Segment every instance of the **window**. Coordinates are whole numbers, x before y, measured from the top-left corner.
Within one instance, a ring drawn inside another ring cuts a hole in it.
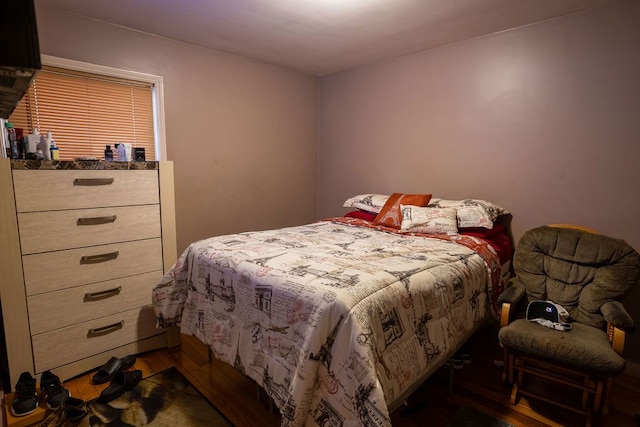
[[[162,79],[158,77],[43,56],[43,67],[8,120],[13,123],[15,128],[22,128],[25,135],[38,129],[42,135],[51,130],[55,141],[60,150],[60,160],[69,160],[79,157],[93,157],[103,160],[105,146],[123,142],[131,142],[133,147],[144,147],[146,160],[156,160],[164,157],[164,130],[161,100]]]

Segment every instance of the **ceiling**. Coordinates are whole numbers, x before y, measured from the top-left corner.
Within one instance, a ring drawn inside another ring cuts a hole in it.
[[[618,0],[106,0],[35,0],[39,5],[55,8],[141,31],[279,65],[319,76],[390,58],[545,20]]]

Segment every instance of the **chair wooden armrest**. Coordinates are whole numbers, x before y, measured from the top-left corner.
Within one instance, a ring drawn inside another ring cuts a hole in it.
[[[500,322],[500,326],[501,328],[507,326],[510,322],[512,304],[508,302],[503,302],[501,307]]]
[[[574,224],[548,224],[549,228],[550,227],[569,228],[583,231],[595,234],[599,234],[600,233],[596,230],[592,228],[580,225]]]
[[[618,354],[622,356],[623,350],[624,350],[625,340],[626,335],[625,331],[614,326],[610,323],[608,323],[608,336],[614,350]]]
[[[623,352],[624,348],[626,333],[623,329],[618,328],[614,326],[610,323],[607,323],[607,329],[608,337],[612,345],[614,351],[621,356]],[[602,403],[602,410],[603,414],[607,414],[609,411],[609,400],[613,379],[610,377],[606,379],[604,387]]]
[[[512,355],[507,347],[503,346],[502,342],[499,342],[500,346],[503,347],[503,362],[502,381],[509,384],[513,384],[513,366],[514,360]],[[501,306],[500,321],[500,329],[508,325],[510,321],[512,308],[513,304],[509,302],[503,302]]]

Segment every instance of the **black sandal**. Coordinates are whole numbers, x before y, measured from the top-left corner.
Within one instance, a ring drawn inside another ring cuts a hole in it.
[[[99,369],[93,377],[92,380],[94,384],[100,384],[108,382],[113,379],[117,372],[124,371],[132,367],[135,363],[136,359],[135,355],[129,355],[122,358],[111,357],[108,362]]]
[[[98,399],[99,402],[106,403],[111,401],[118,397],[141,381],[142,377],[142,370],[135,370],[133,371],[118,371],[115,375],[109,386],[102,391]]]

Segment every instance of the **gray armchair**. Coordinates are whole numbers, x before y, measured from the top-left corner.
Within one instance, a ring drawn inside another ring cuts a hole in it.
[[[623,240],[593,233],[579,227],[555,226],[543,226],[525,232],[517,245],[513,261],[515,276],[498,300],[502,305],[499,339],[504,349],[505,365],[503,379],[513,385],[511,397],[513,404],[517,404],[520,395],[537,398],[586,415],[589,426],[592,410],[607,412],[612,378],[625,370],[625,361],[622,354],[626,332],[633,332],[634,324],[621,302],[640,279],[640,254]],[[524,309],[531,300],[549,300],[564,307],[570,314],[572,328],[569,332],[551,329],[523,318]],[[545,389],[526,388],[524,382],[525,375],[544,381],[550,381],[581,390],[580,405],[569,405]]]

